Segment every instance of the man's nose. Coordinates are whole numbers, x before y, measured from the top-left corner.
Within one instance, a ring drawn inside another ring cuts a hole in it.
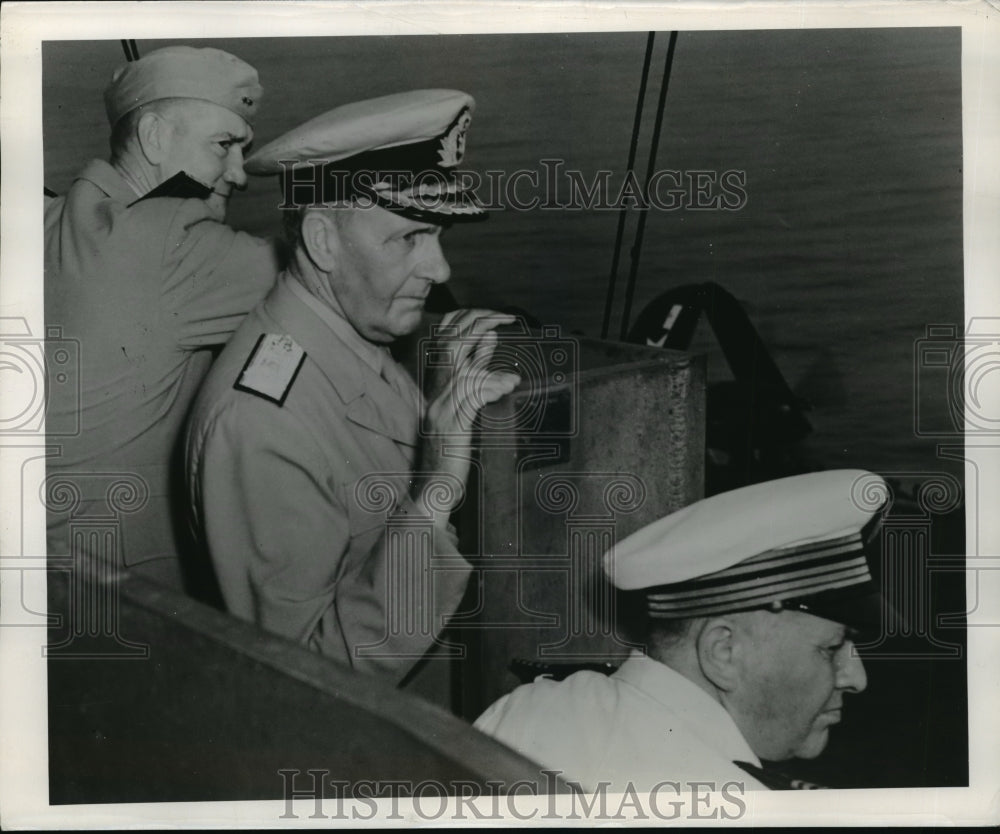
[[[428,240],[429,250],[426,257],[422,261],[420,267],[420,276],[436,284],[446,283],[450,277],[450,266],[445,257],[438,238],[433,237]]]
[[[853,644],[847,644],[843,653],[843,658],[837,672],[837,687],[856,693],[862,692],[867,687],[867,677],[863,662]]]
[[[247,182],[247,176],[244,170],[244,161],[242,149],[238,146],[232,145],[226,159],[226,167],[223,176],[224,180],[237,188],[244,188]]]

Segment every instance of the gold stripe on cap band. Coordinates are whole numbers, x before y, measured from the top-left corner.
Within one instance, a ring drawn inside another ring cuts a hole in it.
[[[741,602],[728,601],[724,603],[694,607],[678,612],[662,612],[650,609],[648,613],[651,618],[685,618],[729,613],[740,610],[746,610],[765,605],[770,602],[779,602],[785,600],[794,599],[805,595],[801,594],[788,594],[780,597],[764,595],[758,598],[751,598]],[[859,584],[856,579],[851,578],[832,583],[820,590],[824,591],[834,590]]]
[[[684,598],[661,595],[647,599],[650,614],[663,616],[669,613],[683,613],[690,616],[707,609],[730,608],[734,605],[744,605],[754,602],[778,601],[800,596],[809,596],[832,589],[871,582],[871,576],[866,563],[840,567],[833,571],[827,571],[820,575],[810,570],[809,575],[785,576],[771,582],[745,583],[737,588],[728,589],[722,593]]]
[[[754,602],[767,602],[814,595],[834,588],[862,584],[868,581],[867,574],[860,570],[831,577],[822,583],[810,582],[790,583],[777,587],[750,589],[738,594],[705,599],[682,601],[667,601],[649,604],[649,612],[684,612],[711,605],[727,606],[731,609],[734,604],[745,607]]]
[[[852,560],[820,565],[807,564],[798,569],[764,576],[757,576],[724,585],[673,592],[665,592],[651,593],[647,595],[650,600],[667,599],[708,599],[744,589],[781,583],[811,576],[819,576],[859,567],[867,571],[867,565],[864,555],[858,554]]]
[[[793,586],[805,588],[812,586],[819,586],[832,579],[848,575],[854,575],[862,577],[858,581],[869,581],[871,577],[865,564],[842,566],[819,573],[813,571],[808,574],[786,575],[759,582],[747,583],[720,590],[716,593],[680,598],[667,595],[657,597],[649,596],[650,603],[665,604],[674,603],[678,604],[695,603],[702,601],[708,602],[771,590],[779,591],[784,588]]]
[[[750,572],[757,572],[768,567],[800,561],[811,560],[844,553],[860,552],[861,548],[861,541],[858,535],[847,541],[835,543],[827,543],[822,547],[818,547],[814,550],[789,552],[788,550],[770,551],[719,572],[702,577],[697,581],[703,581]]]

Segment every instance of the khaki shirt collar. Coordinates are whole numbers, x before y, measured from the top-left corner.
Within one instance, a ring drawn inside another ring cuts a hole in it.
[[[288,274],[288,288],[305,304],[318,315],[331,330],[361,359],[378,375],[382,375],[386,359],[390,357],[388,348],[371,343],[362,337],[340,312],[325,304],[309,292],[294,275]]]
[[[139,195],[132,189],[118,171],[106,161],[94,159],[77,175],[76,180],[84,180],[94,185],[115,201],[127,205],[133,203]]]
[[[417,425],[420,418],[419,395],[412,380],[413,396],[405,399],[384,379],[372,364],[382,356],[389,362],[393,361],[388,352],[370,343],[358,344],[361,339],[344,319],[325,314],[320,313],[321,303],[312,304],[306,299],[312,296],[287,272],[282,275],[264,304],[264,311],[299,343],[330,382],[346,406],[345,415],[354,422],[410,446],[417,444]],[[355,334],[352,339],[344,328]],[[360,346],[368,356],[358,351]]]

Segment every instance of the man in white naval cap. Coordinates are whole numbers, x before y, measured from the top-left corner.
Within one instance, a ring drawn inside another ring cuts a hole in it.
[[[603,781],[620,790],[654,791],[668,783],[708,782],[720,791],[727,782],[741,783],[746,790],[808,786],[776,775],[763,765],[794,758],[815,758],[826,746],[830,728],[841,720],[845,694],[863,691],[867,675],[852,643],[861,630],[879,627],[882,605],[871,564],[881,513],[860,499],[883,483],[879,476],[855,469],[803,475],[754,485],[704,499],[643,528],[619,543],[604,558],[605,575],[620,589],[640,593],[647,608],[645,654],[635,652],[610,676],[582,670],[559,682],[541,677],[500,698],[477,719],[476,727],[593,791]]]
[[[93,160],[80,172],[66,195],[45,202],[45,307],[47,328],[58,328],[60,339],[79,343],[79,377],[50,390],[46,421],[58,450],[48,460],[49,556],[92,554],[178,589],[186,583],[179,559],[174,494],[181,483],[171,462],[187,411],[212,358],[211,349],[223,345],[245,316],[273,284],[279,267],[273,245],[232,229],[222,223],[231,191],[244,186],[243,150],[250,142],[262,92],[256,70],[235,56],[217,49],[174,46],[156,50],[115,70],[104,96],[111,132],[111,161]],[[116,523],[117,541],[93,550],[87,525],[110,518]],[[58,351],[64,342],[56,341],[48,349]]]
[[[484,211],[456,174],[475,101],[468,94],[450,90],[418,90],[341,106],[314,119],[259,150],[246,164],[253,174],[284,174],[284,210],[294,246],[291,264],[267,298],[250,314],[215,364],[197,401],[188,431],[186,457],[194,526],[207,549],[227,611],[356,668],[400,680],[426,651],[465,590],[470,567],[458,552],[448,516],[459,500],[468,474],[472,421],[479,408],[511,391],[519,378],[486,369],[497,339],[493,328],[513,318],[478,310],[454,311],[442,323],[452,336],[435,349],[444,360],[424,397],[412,378],[389,354],[388,345],[419,328],[428,292],[451,277],[439,238],[444,226],[485,217]]]

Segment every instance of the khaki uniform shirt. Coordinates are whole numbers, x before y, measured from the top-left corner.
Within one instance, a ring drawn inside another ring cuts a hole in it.
[[[681,783],[681,790],[688,790],[688,782],[713,782],[717,791],[728,783],[740,783],[747,791],[767,788],[733,762],[742,761],[759,768],[761,764],[725,709],[694,683],[663,664],[635,653],[611,676],[589,671],[580,671],[559,682],[542,677],[507,694],[492,705],[474,722],[476,727],[544,766],[561,771],[564,779],[578,782],[587,791],[596,791],[600,782],[610,782],[610,792],[626,792],[629,784],[638,792],[649,792],[665,781]]]
[[[213,366],[193,411],[185,450],[195,529],[206,546],[228,611],[358,669],[382,671],[399,679],[426,652],[464,592],[471,567],[456,550],[454,534],[433,533],[428,519],[409,497],[420,413],[420,395],[413,381],[386,352],[364,341],[331,311],[322,312],[294,279],[283,275],[274,290],[248,317]],[[254,390],[246,375],[260,365],[262,338],[278,337],[294,354],[279,386],[267,397]],[[389,373],[379,374],[375,366],[386,363]]]
[[[52,384],[47,411],[48,442],[59,447],[49,459],[49,555],[67,553],[69,524],[99,517],[111,518],[117,543],[101,547],[118,551],[111,556],[128,567],[160,557],[176,559],[177,547],[171,509],[171,458],[187,411],[213,356],[208,348],[224,344],[245,316],[273,284],[279,267],[272,244],[213,221],[203,200],[163,197],[140,200],[114,168],[94,159],[77,178],[66,196],[45,202],[45,302],[50,354],[69,343],[79,362],[65,381]]]

